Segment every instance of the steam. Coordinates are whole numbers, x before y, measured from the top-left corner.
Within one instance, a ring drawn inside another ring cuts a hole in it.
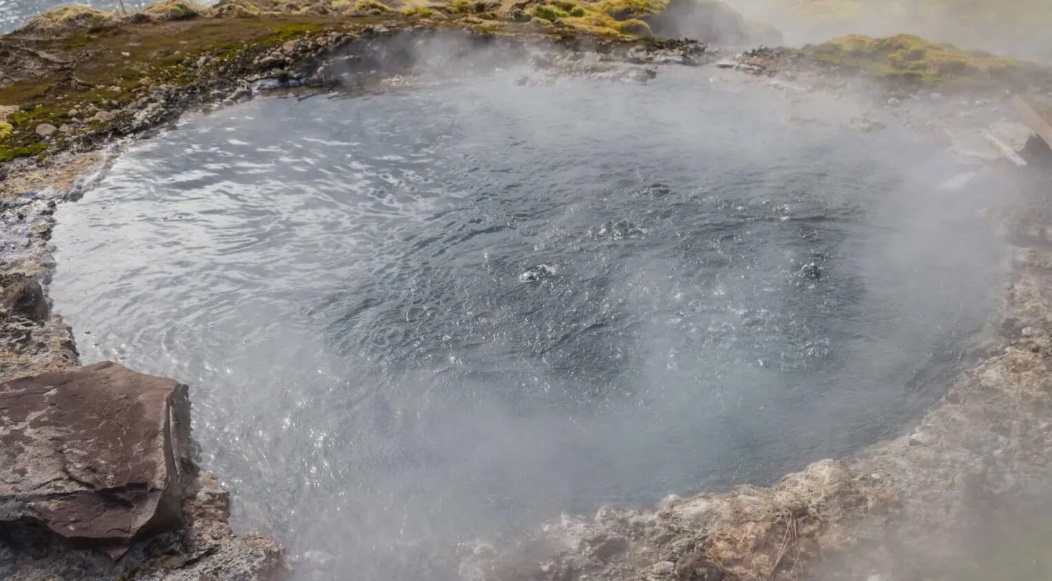
[[[895,132],[864,138],[830,126],[813,130],[785,126],[777,102],[762,94],[722,95],[696,69],[664,69],[651,87],[573,79],[525,89],[511,81],[529,70],[520,51],[441,34],[425,44],[408,37],[333,63],[328,74],[346,76],[387,67],[422,70],[430,91],[347,101],[259,101],[190,122],[174,135],[128,153],[96,192],[60,217],[57,301],[75,328],[97,333],[82,343],[86,359],[118,357],[140,370],[186,379],[194,388],[195,420],[208,462],[234,488],[239,526],[274,530],[298,554],[301,577],[436,581],[455,575],[459,544],[535,528],[565,512],[592,512],[601,503],[646,504],[668,493],[769,481],[814,459],[847,453],[898,430],[944,389],[946,376],[924,377],[929,362],[949,373],[963,338],[980,327],[1001,270],[1001,248],[988,232],[980,210],[1009,200],[993,176],[981,175],[961,191],[938,190],[961,170],[942,155]],[[149,251],[126,253],[129,232]],[[608,222],[628,235],[618,238],[598,234]],[[100,256],[113,257],[104,272],[89,267]],[[487,74],[450,87],[466,71]],[[543,264],[547,276],[520,278]],[[88,247],[73,240],[91,231]]]
[[[815,0],[727,0],[730,4],[752,19],[773,24],[784,33],[787,44],[794,46],[823,42],[832,38],[849,34],[884,36],[906,33],[916,34],[933,41],[953,43],[964,49],[981,49],[1044,61],[1052,59],[1052,35],[1048,35],[1048,23],[1052,21],[1052,4],[1042,0],[1006,0],[998,2],[970,2],[962,0],[937,0],[922,2],[903,0],[897,1],[841,0],[826,2]]]

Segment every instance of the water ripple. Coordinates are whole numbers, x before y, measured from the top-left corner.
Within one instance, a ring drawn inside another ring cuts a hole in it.
[[[862,140],[830,130],[790,130],[759,102],[711,91],[702,77],[672,69],[647,87],[569,83],[526,89],[501,76],[433,91],[329,101],[260,100],[182,123],[178,130],[130,148],[96,190],[60,210],[54,299],[76,330],[85,361],[115,358],[143,371],[180,378],[192,386],[196,435],[211,466],[235,492],[238,524],[275,531],[297,552],[316,548],[338,556],[331,578],[352,565],[361,579],[442,579],[448,572],[440,556],[458,540],[537,523],[564,510],[593,511],[600,502],[649,502],[668,492],[764,481],[819,457],[840,454],[884,436],[941,394],[938,381],[953,370],[952,358],[937,363],[925,382],[910,381],[942,354],[954,353],[985,312],[987,291],[998,281],[997,248],[976,216],[987,190],[932,193],[955,168],[891,132]]]

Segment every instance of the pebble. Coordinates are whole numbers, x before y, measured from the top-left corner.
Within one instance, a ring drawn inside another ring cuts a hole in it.
[[[44,123],[36,126],[35,131],[37,135],[44,137],[50,136],[55,133],[58,129],[53,125]]]
[[[99,111],[93,116],[94,120],[99,122],[106,123],[111,121],[115,118],[115,114],[109,111]]]

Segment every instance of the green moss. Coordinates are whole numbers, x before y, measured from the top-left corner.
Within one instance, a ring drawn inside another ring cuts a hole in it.
[[[653,35],[649,25],[644,21],[637,19],[629,19],[618,23],[618,29],[624,34],[639,37],[650,37]]]
[[[930,42],[916,36],[904,34],[886,38],[875,38],[859,35],[844,36],[816,46],[805,47],[804,54],[818,61],[861,69],[881,78],[927,85],[950,84],[983,84],[1005,79],[1020,70],[1021,62],[980,51],[963,51],[951,45]]]
[[[0,142],[0,163],[5,163],[19,158],[30,157],[41,154],[46,151],[48,147],[46,143],[36,143],[24,146],[18,146],[6,148],[4,143]]]
[[[560,18],[564,18],[570,15],[556,6],[546,4],[544,5],[536,6],[532,12],[532,16],[550,21],[554,21]]]
[[[280,24],[269,28],[270,33],[273,35],[272,40],[276,41],[285,42],[305,35],[311,33],[317,32],[323,29],[323,25],[320,23],[295,22],[293,23]]]
[[[601,0],[598,4],[597,9],[611,16],[617,20],[623,20],[640,19],[662,12],[668,5],[670,0]]]

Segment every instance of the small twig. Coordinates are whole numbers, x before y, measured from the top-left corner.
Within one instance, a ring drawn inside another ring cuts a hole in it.
[[[785,511],[782,516],[786,519],[786,529],[781,546],[775,560],[767,579],[772,579],[777,571],[791,542],[795,542],[795,520],[789,512]]]
[[[127,16],[127,11],[123,0],[118,0],[119,5],[122,15],[123,16]]]

